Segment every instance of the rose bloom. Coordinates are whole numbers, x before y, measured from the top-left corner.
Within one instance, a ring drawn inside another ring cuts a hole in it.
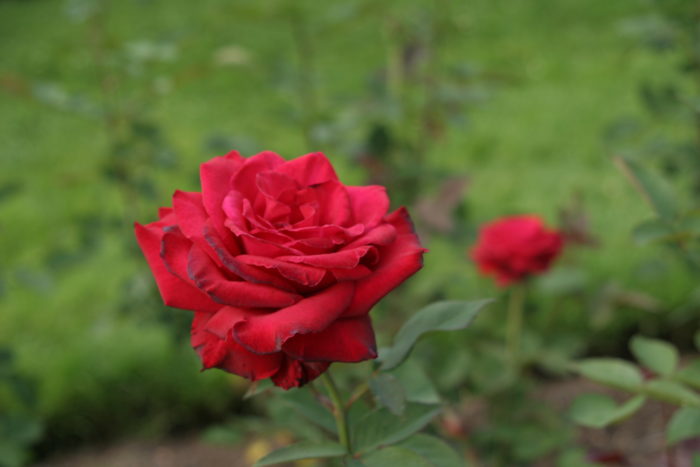
[[[476,244],[471,251],[471,256],[478,266],[481,273],[494,277],[498,285],[504,287],[523,280],[528,277],[546,271],[561,251],[563,246],[563,236],[556,231],[546,228],[541,219],[533,215],[522,215],[502,218],[482,226]]]
[[[382,186],[344,186],[325,156],[315,152],[287,162],[272,151],[245,158],[233,152],[200,165],[201,192],[174,192],[172,208],[160,208],[158,222],[135,226],[137,240],[155,277],[161,295],[166,305],[194,311],[190,342],[202,360],[204,369],[216,367],[255,381],[266,378],[286,389],[303,385],[323,373],[332,362],[357,362],[377,357],[376,346],[369,310],[384,296],[421,268],[423,250],[404,207],[388,214],[389,200]]]

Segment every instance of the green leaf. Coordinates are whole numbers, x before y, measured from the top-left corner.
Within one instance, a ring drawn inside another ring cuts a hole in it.
[[[673,195],[668,185],[662,177],[652,173],[636,161],[626,157],[616,157],[615,160],[620,168],[630,180],[635,187],[649,203],[659,216],[665,219],[674,219],[678,211]]]
[[[434,331],[447,331],[464,329],[471,323],[481,309],[493,301],[492,299],[469,301],[446,301],[434,303],[425,307],[410,318],[399,331],[394,340],[394,344],[382,357],[381,370],[389,370],[401,364],[408,355],[419,338],[426,333]]]
[[[684,216],[679,220],[678,225],[678,229],[683,237],[691,239],[700,236],[700,210],[696,210],[689,212],[684,213]]]
[[[700,436],[700,408],[688,407],[684,407],[677,410],[672,417],[667,427],[667,439],[669,444],[674,444],[681,441],[695,437]]]
[[[635,242],[640,245],[645,245],[654,242],[659,242],[667,240],[672,237],[675,233],[672,227],[665,221],[658,219],[652,219],[638,224],[633,230],[632,237]]]
[[[391,372],[402,384],[405,392],[407,402],[412,402],[422,404],[438,404],[442,401],[431,379],[426,373],[424,369],[416,361],[409,360]]]
[[[651,396],[664,401],[681,406],[686,405],[700,407],[700,396],[686,386],[677,382],[665,380],[651,380],[646,385],[646,393]]]
[[[686,384],[695,388],[700,389],[700,360],[695,360],[680,370],[675,374],[675,379],[682,383]]]
[[[620,406],[614,400],[607,396],[600,394],[584,394],[576,398],[569,412],[570,415],[574,421],[584,426],[595,428],[601,428],[620,421],[630,416],[640,408],[645,401],[645,396],[636,396]]]
[[[700,331],[695,332],[694,341],[696,349],[700,351]]]
[[[361,459],[366,467],[386,467],[390,466],[413,467],[435,467],[435,464],[432,464],[415,452],[403,447],[391,446],[374,452]]]
[[[312,443],[304,442],[281,448],[270,453],[255,463],[253,467],[260,467],[299,460],[306,459],[339,457],[347,454],[346,450],[342,445],[332,442],[320,443]]]
[[[399,446],[414,452],[426,460],[432,465],[438,467],[464,467],[464,462],[460,459],[460,455],[449,445],[446,442],[439,438],[425,434],[416,434],[399,444]]]
[[[313,423],[327,430],[332,433],[336,433],[337,428],[333,417],[313,396],[310,391],[302,389],[300,390],[291,390],[279,396],[280,402],[290,407]]]
[[[671,375],[677,367],[679,358],[677,349],[672,345],[664,341],[656,339],[652,339],[640,336],[635,336],[630,343],[630,348],[640,364],[657,374],[665,376]]]
[[[365,452],[383,445],[395,444],[410,436],[424,427],[440,412],[441,408],[433,406],[425,406],[417,404],[409,404],[401,417],[393,416],[387,409],[380,409],[370,412],[352,424],[353,444],[357,452]]]
[[[406,403],[406,398],[404,389],[401,383],[397,378],[390,374],[385,373],[381,373],[370,379],[369,384],[370,388],[378,402],[383,406],[388,408],[391,413],[398,416],[402,415],[405,409]]]
[[[580,361],[575,364],[575,369],[584,376],[598,383],[613,387],[630,391],[637,391],[641,388],[643,379],[641,373],[635,366],[624,360],[609,358],[594,358]]]

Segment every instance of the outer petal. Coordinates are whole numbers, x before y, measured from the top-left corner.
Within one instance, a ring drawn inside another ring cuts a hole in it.
[[[208,325],[219,313],[213,315],[201,313],[197,313],[193,321],[191,333],[191,342],[193,347],[197,352],[202,360],[204,369],[217,367],[254,381],[272,376],[278,372],[284,358],[282,354],[258,355],[248,351],[231,339],[230,332],[222,338],[208,331]]]
[[[137,240],[152,271],[162,298],[165,304],[172,307],[212,313],[222,306],[213,301],[204,293],[187,281],[173,275],[167,268],[160,255],[163,234],[161,226],[157,223],[149,224],[145,226],[135,223],[135,232]]]
[[[315,379],[328,368],[329,363],[323,362],[303,362],[289,358],[286,358],[277,374],[271,377],[274,384],[286,390],[295,387],[299,387]]]
[[[275,312],[271,313],[252,316],[234,326],[233,335],[235,340],[252,352],[264,354],[279,352],[285,342],[293,336],[299,334],[316,333],[325,329],[345,311],[353,296],[354,284],[350,282],[340,282],[321,292],[304,299],[293,305]]]
[[[288,340],[283,346],[283,350],[286,354],[303,361],[356,362],[376,358],[377,354],[374,334],[369,316],[365,315],[356,318],[337,320],[327,328],[319,333],[297,335]]]
[[[204,235],[206,231],[211,230],[207,213],[202,203],[202,197],[201,193],[195,192],[185,192],[177,190],[173,196],[173,207],[178,226],[185,236],[204,250],[221,266],[221,263],[207,241]],[[229,251],[231,247],[235,255],[238,249],[234,241],[228,242]]]
[[[296,294],[284,291],[265,285],[252,283],[244,281],[230,280],[217,268],[215,263],[200,249],[193,244],[188,257],[188,275],[193,280],[197,287],[205,292],[215,301],[224,305],[255,308],[283,308],[298,302],[301,297]]]
[[[254,381],[270,377],[278,373],[284,359],[284,355],[280,353],[265,355],[261,355],[250,352],[246,349],[238,344],[230,336],[227,338],[228,352],[225,358],[221,364],[220,368],[229,372]]]
[[[160,207],[158,210],[158,216],[160,220],[171,223],[174,223],[174,218],[170,217],[173,213],[173,208],[171,207]]]
[[[301,186],[309,186],[321,184],[330,181],[337,181],[338,178],[331,164],[325,155],[318,152],[305,155],[286,162],[276,169],[277,171],[294,178]]]
[[[398,234],[396,240],[391,244],[380,249],[380,262],[373,275],[357,283],[356,291],[352,302],[344,316],[358,316],[366,313],[384,296],[421,268],[423,264],[422,256],[426,250],[422,248],[416,235],[407,212],[403,207],[387,216],[386,220],[396,228]]]
[[[189,283],[187,271],[187,259],[192,242],[183,235],[177,226],[164,227],[160,245],[160,257],[168,272]]]
[[[173,196],[173,207],[177,220],[177,224],[183,234],[192,240],[197,239],[202,239],[204,227],[208,216],[202,203],[202,195],[198,192],[187,192],[176,190]]]

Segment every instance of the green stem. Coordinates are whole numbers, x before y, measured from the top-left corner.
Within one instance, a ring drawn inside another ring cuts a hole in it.
[[[352,452],[347,421],[345,408],[339,392],[329,372],[327,371],[320,376],[327,390],[334,407],[333,412],[337,428],[339,441],[346,449],[348,453]]]
[[[512,363],[516,369],[519,367],[520,359],[520,344],[523,322],[523,312],[525,297],[525,293],[526,289],[524,285],[515,285],[511,290],[508,308],[506,336],[509,353]]]

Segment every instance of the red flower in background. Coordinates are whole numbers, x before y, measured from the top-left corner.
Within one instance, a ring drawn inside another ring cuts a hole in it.
[[[484,225],[481,229],[477,243],[471,251],[472,258],[476,262],[481,273],[495,277],[497,284],[504,287],[533,275],[546,271],[561,251],[564,242],[561,234],[556,231],[546,228],[540,218],[530,215],[522,215],[503,218]]]
[[[331,362],[356,362],[377,357],[369,311],[381,298],[422,267],[423,250],[404,207],[388,214],[389,201],[383,186],[346,186],[340,183],[334,170],[324,155],[316,152],[288,162],[270,151],[246,159],[233,152],[202,164],[200,172],[202,192],[174,192],[172,208],[161,208],[158,222],[136,226],[136,238],[152,270],[165,304],[194,311],[191,342],[206,368],[216,367],[252,380],[268,378],[285,389],[302,385],[323,373]]]

